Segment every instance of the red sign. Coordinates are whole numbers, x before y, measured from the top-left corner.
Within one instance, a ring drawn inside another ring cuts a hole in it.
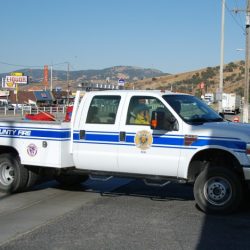
[[[47,86],[48,86],[48,65],[45,65],[44,68],[44,85]]]
[[[206,83],[203,82],[199,83],[199,87],[200,89],[204,89],[205,88],[205,84]]]
[[[233,119],[233,122],[240,122],[240,117],[239,116],[235,116]]]

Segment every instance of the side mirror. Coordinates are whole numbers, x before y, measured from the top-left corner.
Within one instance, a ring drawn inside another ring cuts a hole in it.
[[[165,112],[161,111],[154,111],[152,112],[151,121],[151,129],[162,130],[166,130],[170,131],[173,130],[174,124],[176,120],[173,116],[169,117],[167,116]]]
[[[224,113],[220,112],[219,111],[219,115],[224,119],[225,118]]]

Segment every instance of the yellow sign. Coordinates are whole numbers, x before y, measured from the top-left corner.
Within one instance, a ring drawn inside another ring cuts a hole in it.
[[[11,76],[24,76],[24,73],[20,72],[13,72],[12,71]]]
[[[143,150],[149,149],[152,144],[153,140],[152,134],[148,131],[144,130],[137,132],[134,141],[135,139],[135,143],[137,147]]]
[[[6,87],[9,88],[15,88],[15,83],[13,82],[6,82]]]

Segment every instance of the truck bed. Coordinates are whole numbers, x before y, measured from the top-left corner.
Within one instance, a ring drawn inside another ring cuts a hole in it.
[[[65,167],[73,166],[73,161],[70,153],[70,140],[71,136],[70,123],[58,121],[40,121],[5,119],[0,119],[0,133],[1,147],[10,147],[18,152],[22,164],[25,164],[38,166],[62,168]]]

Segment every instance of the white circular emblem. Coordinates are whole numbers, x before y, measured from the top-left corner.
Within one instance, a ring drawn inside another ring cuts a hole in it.
[[[153,140],[152,134],[148,131],[145,130],[137,132],[134,141],[135,139],[135,143],[137,147],[143,150],[149,149],[152,144]]]
[[[37,146],[34,144],[29,144],[27,148],[27,151],[28,155],[33,157],[34,156],[37,154]]]

